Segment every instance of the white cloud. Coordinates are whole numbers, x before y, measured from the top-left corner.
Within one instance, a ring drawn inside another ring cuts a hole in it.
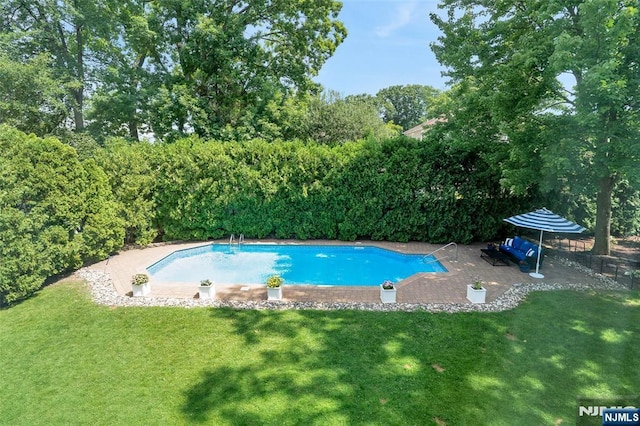
[[[389,23],[376,27],[375,32],[380,37],[388,37],[395,31],[409,24],[413,18],[417,5],[417,1],[412,1],[403,3],[397,6],[396,10]]]

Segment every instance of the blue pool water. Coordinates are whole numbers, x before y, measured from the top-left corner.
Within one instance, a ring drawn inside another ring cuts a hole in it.
[[[347,286],[364,285],[377,285],[386,280],[397,282],[419,272],[448,272],[439,262],[421,255],[404,254],[371,246],[336,246],[244,244],[244,245],[213,244],[195,248],[177,251],[146,269],[155,280],[166,282],[197,282],[206,279],[223,284],[263,284],[268,276],[278,274],[284,278],[286,284],[335,285]]]

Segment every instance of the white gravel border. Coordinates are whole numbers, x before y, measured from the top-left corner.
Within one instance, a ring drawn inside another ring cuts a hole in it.
[[[564,258],[557,258],[564,265],[573,267],[590,276],[597,278],[597,282],[593,284],[534,283],[526,284],[519,283],[515,284],[493,302],[482,304],[461,303],[449,304],[435,303],[431,304],[427,303],[412,304],[406,303],[385,304],[379,303],[325,303],[319,302],[249,301],[204,300],[193,298],[178,298],[138,297],[122,296],[118,294],[108,273],[90,269],[89,267],[78,270],[75,274],[89,283],[94,302],[101,305],[139,307],[163,306],[188,308],[197,307],[225,307],[237,309],[274,310],[299,310],[304,309],[327,310],[403,311],[454,312],[470,312],[474,311],[489,312],[496,312],[508,310],[517,306],[531,291],[572,290],[586,291],[601,290],[628,290],[626,287],[575,262],[570,261]]]

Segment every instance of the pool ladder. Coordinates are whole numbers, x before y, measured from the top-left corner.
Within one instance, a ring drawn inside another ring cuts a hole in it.
[[[231,245],[235,244],[239,245],[243,243],[244,243],[245,238],[243,233],[242,235],[242,232],[236,240],[235,234],[231,234],[229,241],[229,245]]]
[[[428,254],[423,257],[423,262],[428,264],[430,263],[434,263],[441,260],[452,258],[452,261],[457,261],[458,253],[458,245],[454,242],[450,242],[444,246],[437,249]],[[440,251],[453,246],[455,249],[453,256],[449,255],[443,257],[438,259],[434,255],[434,259],[429,259],[429,257]]]

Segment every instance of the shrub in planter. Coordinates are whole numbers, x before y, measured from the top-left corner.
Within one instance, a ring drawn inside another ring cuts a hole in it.
[[[148,283],[149,279],[148,275],[140,273],[141,274],[135,274],[132,279],[132,284],[140,286]]]
[[[479,290],[483,288],[483,281],[480,279],[476,277],[475,277],[473,282],[471,285],[471,287],[475,290]]]
[[[199,298],[202,299],[213,299],[215,295],[215,287],[212,282],[208,279],[207,279],[200,281],[199,292]]]
[[[470,302],[475,303],[485,303],[486,299],[486,290],[483,286],[483,282],[479,277],[474,277],[473,282],[467,286],[467,298]]]
[[[274,275],[269,277],[268,277],[266,281],[266,284],[268,288],[276,288],[281,287],[281,286],[283,282],[283,278],[278,275]]]
[[[282,288],[283,278],[278,275],[273,275],[268,277],[266,281],[268,300],[282,300]]]
[[[392,282],[387,280],[382,283],[380,287],[380,298],[382,303],[396,303],[396,298],[397,290],[395,284]]]
[[[145,296],[150,293],[149,278],[147,274],[140,273],[136,274],[132,277],[132,286],[133,296],[139,297],[140,296]]]

